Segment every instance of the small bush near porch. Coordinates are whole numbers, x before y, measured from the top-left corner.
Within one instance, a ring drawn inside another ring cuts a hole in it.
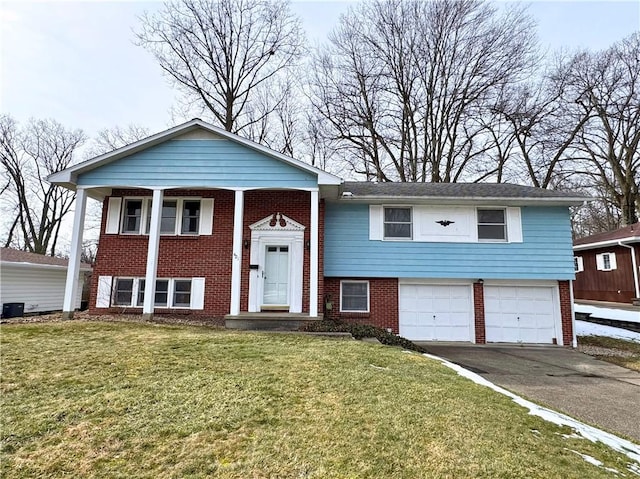
[[[0,475],[7,478],[72,477],[366,478],[463,477],[486,478],[610,477],[611,473],[586,461],[574,451],[595,457],[625,474],[628,460],[601,445],[561,436],[570,432],[532,416],[505,397],[467,381],[441,365],[418,354],[378,345],[297,335],[238,333],[197,327],[75,321],[62,323],[2,325],[2,372],[1,385],[2,451]]]

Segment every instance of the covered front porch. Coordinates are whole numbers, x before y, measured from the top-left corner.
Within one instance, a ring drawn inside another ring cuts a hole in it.
[[[180,308],[185,312],[222,319],[227,315],[284,313],[319,318],[322,278],[320,252],[321,198],[338,194],[341,179],[294,159],[232,134],[198,119],[189,122],[49,176],[49,181],[77,192],[64,310],[65,317],[73,318],[74,286],[79,270],[87,197],[102,200],[106,210],[101,230],[97,277],[102,276],[107,285],[102,293],[98,288],[94,308],[121,308],[123,297],[129,312],[140,312],[145,319]],[[167,201],[176,210],[189,203],[192,211],[174,214],[175,229],[166,233]],[[135,206],[143,213],[125,214],[125,208],[136,198],[127,198],[127,194],[140,196]],[[181,232],[180,220],[186,218],[197,224],[193,229]],[[137,232],[124,227],[125,221],[135,221]],[[114,292],[116,280],[128,287]],[[163,305],[158,309],[157,294],[163,298]],[[299,194],[293,205],[289,194]],[[194,207],[200,197],[198,214]]]

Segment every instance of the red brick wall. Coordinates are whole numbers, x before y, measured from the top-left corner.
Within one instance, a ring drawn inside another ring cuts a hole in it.
[[[234,200],[234,192],[223,190],[169,190],[164,196],[196,196],[214,199],[213,235],[209,236],[161,236],[159,252],[158,277],[205,277],[204,310],[196,311],[156,309],[155,313],[173,313],[205,316],[220,320],[230,311],[231,268]],[[95,314],[123,312],[123,308],[95,308],[98,276],[145,277],[148,237],[144,235],[108,235],[104,233],[106,221],[108,198],[104,202],[99,246],[93,275],[89,311]],[[310,238],[310,193],[298,191],[269,191],[262,190],[245,192],[243,240],[250,239],[249,225],[271,214],[279,212],[306,226],[305,242]],[[241,310],[246,312],[248,303],[248,286],[250,249],[243,249]],[[320,215],[319,228],[320,237],[319,250],[319,305],[322,307],[324,206],[322,201],[319,211]],[[304,247],[303,311],[308,312],[309,300],[309,251]],[[148,190],[121,190],[115,189],[112,196],[152,196]],[[130,312],[141,312],[141,308],[126,308]]]
[[[348,279],[361,280],[364,278],[324,278],[324,285],[325,298],[331,300],[333,304],[332,312],[325,312],[325,318],[337,319],[365,324],[369,324],[386,329],[389,328],[395,333],[399,333],[398,310],[398,282],[397,278],[366,278],[369,282],[370,308],[370,313],[340,313],[340,283],[341,279]]]
[[[485,316],[484,297],[484,284],[477,282],[473,284],[474,317],[475,325],[475,342],[478,344],[485,344],[486,342]]]
[[[560,306],[563,342],[563,346],[572,346],[573,336],[572,307],[570,289],[570,282],[566,280],[564,281],[558,281],[559,291]]]
[[[156,309],[156,313],[170,313],[200,315],[221,319],[229,310],[233,220],[233,192],[222,190],[173,190],[165,192],[165,197],[178,196],[196,196],[214,199],[213,235],[207,236],[161,236],[157,277],[205,277],[204,310],[196,311],[177,309]],[[147,235],[116,235],[104,233],[107,211],[108,197],[104,203],[99,246],[94,270],[89,312],[96,314],[103,314],[109,312],[122,312],[124,308],[95,308],[98,276],[145,277],[148,240]],[[113,196],[150,196],[149,190],[113,190]],[[141,312],[141,308],[126,308],[130,312]]]
[[[251,239],[250,225],[268,216],[278,212],[305,226],[304,237],[303,284],[302,311],[309,313],[309,283],[310,251],[305,247],[310,238],[310,193],[302,191],[279,191],[255,190],[245,192],[244,200],[243,241]],[[243,248],[241,290],[241,311],[248,311],[250,248]],[[319,210],[320,219],[319,224],[319,278],[323,276],[323,263],[324,203],[321,203]],[[322,292],[322,281],[319,281],[319,304],[321,304]]]

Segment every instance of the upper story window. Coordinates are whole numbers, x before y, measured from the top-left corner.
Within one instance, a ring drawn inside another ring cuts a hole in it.
[[[384,207],[384,239],[412,239],[412,211],[411,207]]]
[[[199,230],[200,208],[200,200],[186,200],[183,202],[182,223],[181,234],[197,234]]]
[[[124,205],[122,233],[130,233],[139,234],[143,212],[143,199],[126,199]]]
[[[603,271],[611,271],[617,269],[616,254],[614,253],[602,253],[596,255],[596,265],[598,270]]]
[[[166,235],[187,235],[210,234],[213,209],[213,200],[204,200],[188,198],[163,199],[161,215],[160,233]],[[121,229],[122,234],[149,234],[151,222],[151,215],[153,203],[151,198],[125,198],[123,202]],[[207,202],[206,212],[208,216],[205,222],[205,233],[201,232],[202,222],[202,201]]]
[[[584,271],[584,269],[583,258],[579,256],[574,256],[574,269],[576,273]]]
[[[507,234],[505,209],[477,209],[477,214],[478,240],[494,241],[507,241]]]

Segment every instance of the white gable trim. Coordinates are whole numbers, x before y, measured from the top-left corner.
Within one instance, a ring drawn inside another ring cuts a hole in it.
[[[187,122],[133,143],[113,151],[83,162],[48,176],[47,180],[52,183],[59,184],[75,185],[78,175],[164,142],[184,135],[200,128],[215,135],[242,145],[297,168],[311,173],[318,176],[318,185],[342,185],[342,179],[305,163],[275,151],[208,123],[200,119],[194,119]]]
[[[305,226],[278,212],[278,213],[269,216],[249,226],[250,230],[255,231],[305,231]],[[275,220],[275,223],[272,227],[271,223]]]

